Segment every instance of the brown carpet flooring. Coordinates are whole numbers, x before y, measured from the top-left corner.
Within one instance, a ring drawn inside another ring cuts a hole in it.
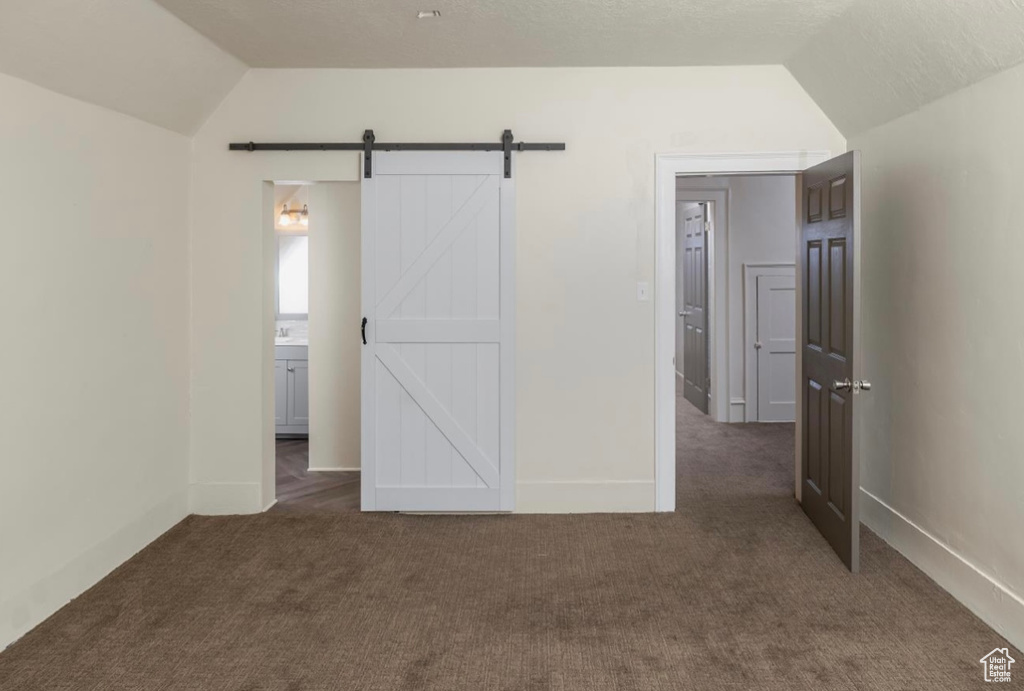
[[[673,515],[489,516],[415,516],[288,512],[245,517],[189,518],[0,655],[0,688],[23,690],[177,689],[227,691],[326,689],[485,691],[489,690],[864,689],[983,689],[979,658],[1004,641],[880,540],[864,530],[862,573],[854,577],[844,569],[792,500],[792,426],[714,426],[680,399],[679,511]]]

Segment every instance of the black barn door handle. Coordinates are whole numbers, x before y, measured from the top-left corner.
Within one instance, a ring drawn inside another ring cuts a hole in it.
[[[364,345],[367,344],[366,336],[366,332],[367,318],[363,316],[361,324],[361,329],[362,341]]]

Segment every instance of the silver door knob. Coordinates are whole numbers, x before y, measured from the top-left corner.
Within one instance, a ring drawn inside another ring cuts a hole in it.
[[[861,391],[870,391],[872,386],[870,382],[866,380],[856,380],[852,382],[848,379],[841,380],[843,381],[835,380],[832,387],[838,391],[848,390],[857,393]]]
[[[754,344],[755,349],[761,349],[763,346],[762,342],[758,341],[757,340]]]

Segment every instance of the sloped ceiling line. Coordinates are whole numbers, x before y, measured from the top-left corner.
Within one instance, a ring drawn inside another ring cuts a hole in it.
[[[0,72],[192,136],[250,67],[438,67],[669,66],[783,64],[846,137],[853,136],[1024,61],[1024,0],[568,0],[432,0],[420,7],[403,0],[112,0],[36,0],[5,5],[0,23]],[[418,9],[439,9],[440,18],[418,20]]]
[[[43,87],[189,136],[195,133],[249,67],[151,0],[34,0],[4,3],[0,19],[0,71]]]
[[[847,11],[824,27],[784,63],[837,128],[848,138],[884,123],[1024,61],[1024,3],[1020,0],[857,0]]]

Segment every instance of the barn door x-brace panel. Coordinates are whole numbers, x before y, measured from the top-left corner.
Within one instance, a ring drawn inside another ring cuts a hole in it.
[[[500,142],[488,143],[377,143],[373,130],[364,130],[362,142],[356,143],[262,143],[246,142],[229,144],[229,150],[253,152],[258,151],[363,151],[364,178],[372,178],[372,151],[502,151],[504,155],[504,178],[511,178],[511,152],[516,151],[565,151],[565,143],[536,143],[514,142],[512,131],[508,129],[504,130]]]

